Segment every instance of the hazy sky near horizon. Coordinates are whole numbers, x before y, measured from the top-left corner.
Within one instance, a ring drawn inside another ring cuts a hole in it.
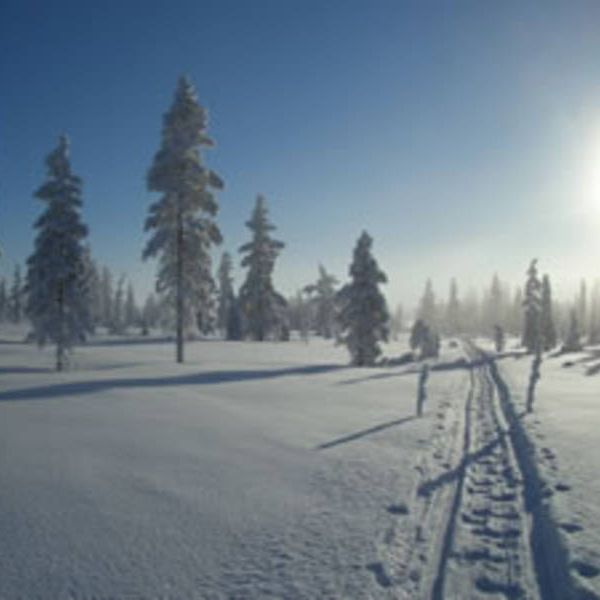
[[[0,241],[4,249],[0,274],[10,275],[16,262],[23,263],[33,246],[33,223],[43,206],[31,195],[45,177],[44,159],[62,132],[70,134],[73,168],[84,180],[84,220],[90,225],[92,250],[97,260],[132,278],[141,296],[152,289],[156,263],[141,263],[144,218],[153,196],[146,190],[145,175],[159,144],[162,116],[171,103],[178,75],[189,74],[209,115],[209,133],[217,146],[205,154],[205,162],[225,179],[218,218],[225,240],[222,248],[234,252],[249,237],[244,226],[258,193],[265,194],[278,235],[287,245],[277,264],[276,285],[290,294],[315,278],[319,261],[344,281],[354,244],[363,228],[374,237],[374,253],[390,279],[385,291],[392,302],[414,303],[429,275],[439,295],[446,296],[449,278],[456,275],[463,290],[488,283],[495,270],[504,281],[521,282],[530,257],[539,257],[542,271],[550,273],[558,296],[570,295],[580,278],[600,274],[600,2],[427,2],[368,0],[293,0],[55,1],[4,0],[0,5]],[[242,275],[236,260],[238,284]]]

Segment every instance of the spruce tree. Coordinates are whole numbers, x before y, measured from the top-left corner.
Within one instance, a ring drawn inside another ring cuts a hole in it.
[[[9,303],[12,323],[20,323],[23,316],[23,285],[20,266],[18,264],[15,268],[13,276],[13,281],[10,292],[9,299]]]
[[[418,310],[418,318],[422,319],[430,327],[435,327],[437,323],[435,295],[433,289],[431,279],[427,279],[425,288]]]
[[[150,191],[161,193],[162,197],[150,207],[144,230],[153,232],[143,254],[144,259],[160,256],[160,264],[156,287],[174,307],[176,326],[176,360],[181,363],[184,359],[184,329],[204,307],[202,303],[214,287],[212,276],[210,247],[221,242],[221,234],[214,220],[218,209],[214,192],[223,188],[223,182],[217,175],[202,164],[200,150],[214,144],[206,135],[207,119],[204,109],[199,105],[193,86],[187,78],[180,78],[173,103],[164,117],[161,144],[148,174],[147,183]]]
[[[449,295],[448,302],[446,306],[446,315],[445,319],[446,323],[446,330],[450,335],[455,335],[461,331],[460,319],[460,303],[458,297],[458,286],[455,278],[452,278],[450,284]]]
[[[124,293],[124,276],[121,276],[118,281],[112,305],[113,310],[112,313],[112,319],[110,327],[111,333],[120,335],[124,333],[125,327]]]
[[[497,274],[494,274],[492,280],[486,300],[483,312],[484,314],[484,320],[483,327],[484,331],[489,332],[496,325],[500,325],[504,324],[503,313],[504,297],[501,283]]]
[[[284,247],[283,242],[273,239],[270,233],[276,228],[268,221],[268,213],[264,198],[259,195],[250,220],[246,224],[252,234],[252,240],[240,247],[239,251],[245,255],[242,259],[241,265],[248,269],[245,281],[240,289],[239,296],[240,307],[245,318],[247,329],[251,338],[257,341],[263,341],[270,335],[276,334],[282,323],[287,302],[273,287],[272,276],[276,258]]]
[[[228,328],[228,321],[230,317],[232,305],[235,303],[235,298],[232,273],[233,264],[231,256],[228,252],[223,252],[218,270],[218,297],[217,320],[217,327],[223,336],[227,337],[226,333]]]
[[[569,328],[561,350],[564,352],[577,352],[582,350],[580,326],[578,320],[578,309],[572,309],[570,315],[570,319]]]
[[[600,280],[596,280],[593,286],[591,296],[589,322],[589,326],[588,343],[594,345],[600,343]]]
[[[90,314],[94,330],[102,321],[102,296],[100,275],[97,264],[92,258],[89,246],[86,246],[84,250],[84,261],[86,273],[86,277],[88,282],[90,305]]]
[[[6,321],[7,315],[7,309],[8,301],[6,287],[6,282],[3,277],[0,281],[0,322]]]
[[[422,345],[429,334],[429,329],[425,322],[421,319],[417,319],[413,324],[411,330],[409,341],[409,346],[413,352],[419,349]]]
[[[130,281],[127,287],[127,291],[126,295],[124,313],[125,311],[125,327],[135,327],[138,323],[139,312],[137,306],[135,298],[135,294],[133,285]]]
[[[27,312],[33,327],[33,333],[38,344],[43,345],[49,342],[56,345],[56,370],[64,369],[67,354],[73,345],[85,339],[85,335],[93,331],[89,307],[89,289],[86,277],[84,240],[88,231],[81,220],[80,211],[82,204],[81,192],[82,182],[72,171],[69,159],[69,145],[66,137],[62,135],[56,149],[51,152],[46,161],[48,176],[46,181],[35,193],[36,197],[46,203],[46,209],[34,226],[38,230],[33,254],[28,258],[27,287]]]
[[[542,340],[542,347],[544,351],[548,351],[555,347],[557,343],[557,337],[553,314],[551,289],[549,277],[546,273],[542,279],[540,326],[540,332]]]
[[[587,331],[587,284],[584,278],[580,283],[580,287],[579,294],[577,300],[577,317],[579,325],[582,335],[585,335]]]
[[[404,313],[402,304],[398,304],[390,320],[390,333],[393,340],[398,340],[399,336],[403,329],[404,321]]]
[[[387,277],[379,268],[377,263],[371,252],[372,238],[364,231],[356,244],[353,254],[353,260],[349,270],[351,281],[338,292],[338,300],[340,307],[338,321],[340,328],[340,341],[346,345],[350,353],[352,364],[356,366],[373,366],[381,353],[380,342],[388,340],[389,328],[389,315],[385,299],[379,289],[379,285],[387,282]]]
[[[515,335],[522,335],[523,315],[523,297],[521,288],[518,286],[515,290],[513,301],[510,310],[510,331]]]
[[[319,265],[319,277],[316,283],[307,286],[303,289],[311,298],[311,303],[314,308],[314,313],[315,325],[317,333],[326,339],[330,339],[334,334],[336,307],[335,309],[336,286],[338,282],[334,276],[328,273],[322,265]]]
[[[157,299],[153,294],[149,294],[145,302],[141,312],[141,326],[143,334],[147,335],[150,329],[156,327],[160,318],[160,310]]]
[[[114,296],[112,279],[112,275],[108,267],[104,266],[100,278],[100,321],[105,328],[109,330],[112,326],[113,318],[113,304]]]
[[[523,301],[524,313],[524,323],[522,341],[522,345],[525,346],[529,353],[534,352],[539,349],[539,345],[541,341],[541,284],[538,277],[537,266],[537,259],[533,259],[527,271],[527,278],[525,286],[525,296]]]

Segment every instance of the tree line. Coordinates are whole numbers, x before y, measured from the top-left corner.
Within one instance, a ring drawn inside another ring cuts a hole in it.
[[[207,116],[189,79],[180,77],[171,106],[164,115],[160,144],[147,173],[147,189],[160,197],[150,205],[144,228],[149,237],[141,258],[157,260],[156,293],[149,296],[141,309],[136,302],[133,286],[123,276],[115,280],[108,268],[96,265],[87,242],[88,229],[82,218],[82,181],[72,170],[67,136],[61,136],[55,149],[46,157],[47,177],[35,194],[45,207],[34,225],[36,235],[24,282],[17,266],[11,285],[0,279],[0,320],[20,321],[25,314],[33,327],[32,336],[38,344],[55,344],[57,370],[64,368],[70,349],[100,327],[118,335],[138,326],[143,334],[156,327],[172,327],[176,334],[176,360],[183,363],[185,341],[195,329],[207,334],[217,332],[228,340],[252,339],[257,341],[289,339],[291,329],[306,337],[313,332],[347,345],[354,365],[374,364],[381,352],[379,343],[397,335],[404,327],[404,312],[401,305],[391,314],[379,287],[388,281],[372,254],[373,239],[364,231],[354,247],[348,282],[344,286],[320,264],[317,279],[287,299],[273,285],[274,264],[286,245],[274,236],[275,227],[269,218],[266,200],[260,193],[247,223],[250,240],[238,249],[246,276],[237,293],[233,287],[233,255],[224,251],[214,277],[211,251],[224,241],[217,222],[218,207],[217,194],[226,184],[219,175],[204,165],[203,152],[214,145],[207,132]],[[575,347],[584,335],[592,342],[600,341],[600,286],[596,283],[590,295],[584,283],[572,308],[552,302],[549,276],[538,277],[536,261],[532,261],[524,288],[513,291],[495,275],[480,299],[473,290],[460,297],[457,280],[451,279],[446,300],[438,301],[431,280],[427,281],[414,319],[410,339],[412,348],[423,356],[435,356],[439,350],[441,335],[484,334],[500,338],[506,333],[523,336],[523,344],[531,351],[534,337],[546,350],[556,346],[559,334],[565,339],[565,347]]]

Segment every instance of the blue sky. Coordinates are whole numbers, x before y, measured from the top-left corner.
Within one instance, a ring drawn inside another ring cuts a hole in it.
[[[95,258],[133,279],[141,296],[152,288],[155,263],[141,263],[144,218],[152,197],[145,188],[145,175],[159,143],[162,115],[170,104],[178,75],[189,74],[210,117],[209,133],[217,144],[204,158],[226,181],[219,216],[227,250],[235,251],[248,238],[244,225],[258,192],[265,194],[280,237],[288,244],[277,266],[276,283],[288,294],[315,278],[319,261],[344,280],[353,245],[363,227],[375,237],[374,252],[391,280],[386,290],[391,301],[414,302],[429,275],[443,296],[453,275],[466,288],[487,283],[495,270],[504,279],[519,283],[530,258],[536,255],[554,280],[558,295],[569,295],[579,279],[600,274],[600,2],[424,2],[333,0],[118,1],[90,2],[4,0],[0,5],[0,239],[5,251],[0,273],[7,274],[32,251],[32,224],[42,207],[31,195],[44,179],[44,158],[62,131],[71,135],[73,168],[84,180],[84,219],[89,225]]]

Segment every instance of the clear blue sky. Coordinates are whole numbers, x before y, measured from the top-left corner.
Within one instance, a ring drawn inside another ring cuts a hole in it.
[[[3,0],[0,4],[0,239],[5,250],[0,273],[7,274],[32,251],[32,224],[42,207],[31,195],[44,178],[43,159],[63,131],[71,135],[73,168],[84,180],[84,215],[95,257],[116,271],[131,276],[141,295],[151,289],[155,263],[142,264],[143,220],[152,197],[145,189],[145,174],[158,147],[162,116],[170,104],[178,74],[189,74],[210,117],[209,133],[218,144],[205,159],[227,182],[220,198],[219,222],[225,237],[224,249],[235,251],[247,238],[244,225],[258,192],[266,195],[279,235],[287,244],[276,271],[278,287],[290,294],[314,278],[319,260],[344,280],[354,241],[364,227],[375,237],[375,253],[390,279],[387,292],[391,301],[413,302],[430,274],[439,293],[446,295],[449,277],[457,276],[463,288],[489,281],[494,270],[507,280],[519,282],[530,258],[537,255],[564,295],[580,277],[600,274],[600,2],[424,2],[332,0],[119,1]]]

